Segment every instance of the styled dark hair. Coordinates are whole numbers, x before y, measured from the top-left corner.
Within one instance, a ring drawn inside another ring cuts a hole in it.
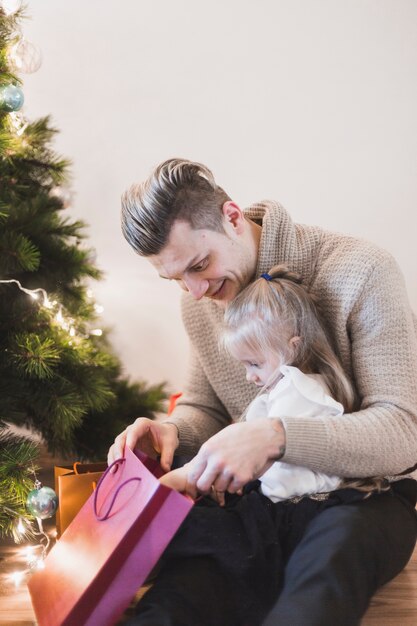
[[[193,230],[206,229],[223,233],[223,204],[231,198],[216,183],[212,173],[204,164],[176,158],[165,161],[156,167],[147,180],[140,184],[133,185],[122,195],[121,217],[122,231],[127,241],[140,256],[148,256],[157,254],[166,246],[174,221],[178,220],[188,222]]]

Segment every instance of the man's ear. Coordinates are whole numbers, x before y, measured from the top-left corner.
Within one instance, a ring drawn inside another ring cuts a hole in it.
[[[233,228],[236,233],[240,235],[243,231],[245,224],[245,218],[242,209],[233,201],[229,200],[224,203],[222,207],[222,210],[224,218]]]

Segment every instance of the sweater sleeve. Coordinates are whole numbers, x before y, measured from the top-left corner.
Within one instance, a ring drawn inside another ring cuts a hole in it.
[[[281,416],[285,425],[287,438],[287,447],[284,459],[287,463],[302,464],[315,470],[346,477],[393,476],[403,473],[417,463],[417,323],[409,304],[402,275],[392,257],[386,254],[376,266],[366,281],[349,317],[348,328],[351,344],[353,373],[361,401],[359,411],[338,417],[296,418]]]
[[[180,443],[177,453],[188,456],[196,454],[202,444],[225,426],[231,423],[231,419],[225,408],[214,391],[204,372],[202,365],[195,350],[191,346],[191,353],[187,381],[182,395],[176,404],[174,411],[169,417],[169,421],[175,423],[178,427],[180,435]]]

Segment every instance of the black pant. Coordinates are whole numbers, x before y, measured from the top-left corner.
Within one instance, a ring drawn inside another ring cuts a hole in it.
[[[196,506],[169,548],[161,571],[152,588],[138,605],[137,615],[128,621],[127,625],[166,626],[298,626],[352,626],[359,624],[375,591],[403,570],[413,551],[417,534],[417,522],[415,508],[417,484],[410,480],[401,480],[391,491],[366,498],[352,490],[338,490],[326,501],[320,503],[305,497],[301,502],[273,504],[255,492],[240,499],[231,498],[226,510],[206,502],[201,508]]]

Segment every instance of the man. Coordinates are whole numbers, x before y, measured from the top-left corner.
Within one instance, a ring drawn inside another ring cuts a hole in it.
[[[145,183],[132,187],[122,198],[122,226],[125,237],[139,255],[146,256],[163,279],[176,280],[186,293],[183,299],[183,318],[192,349],[189,377],[182,396],[169,420],[157,423],[141,417],[118,436],[109,452],[109,461],[121,456],[125,445],[160,454],[163,468],[170,469],[174,453],[192,456],[187,490],[191,493],[215,491],[235,493],[262,474],[277,459],[333,475],[348,477],[387,476],[393,481],[390,491],[352,504],[331,507],[305,522],[302,535],[286,561],[285,583],[264,624],[325,625],[358,624],[374,591],[404,568],[415,545],[417,524],[415,514],[416,483],[413,479],[417,455],[417,324],[408,304],[403,278],[392,258],[386,252],[362,240],[330,233],[315,227],[294,224],[282,206],[273,202],[258,203],[245,212],[217,185],[210,170],[203,165],[174,158],[158,166]],[[338,417],[309,418],[265,417],[247,423],[237,421],[256,392],[246,381],[241,367],[219,348],[218,339],[224,307],[254,278],[279,263],[302,275],[304,283],[318,295],[331,340],[358,395],[358,411]],[[194,595],[208,624],[239,624],[226,609],[227,598],[224,592],[216,614],[211,601],[204,603],[195,590]],[[181,585],[205,575],[195,560],[185,566]],[[196,620],[195,606],[188,614],[157,623],[191,624]],[[207,587],[218,590],[215,573],[206,579]],[[167,598],[166,614],[172,609]],[[297,505],[298,514],[306,504]]]

